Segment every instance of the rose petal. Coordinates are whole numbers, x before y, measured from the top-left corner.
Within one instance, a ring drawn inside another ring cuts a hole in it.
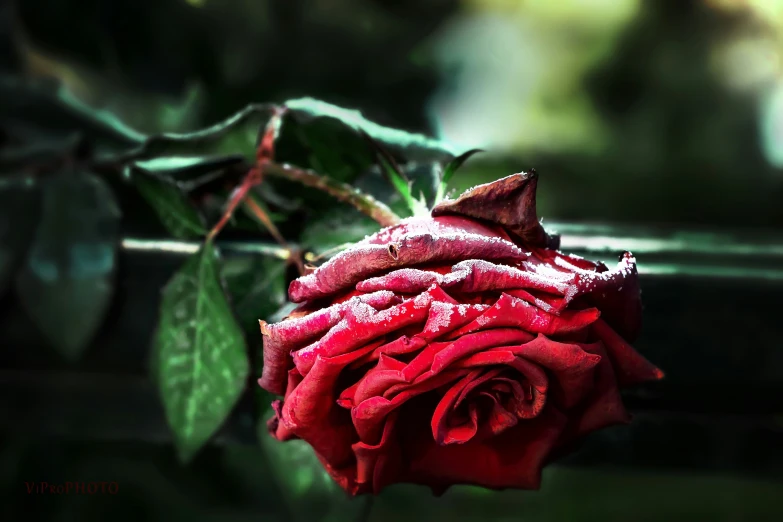
[[[434,355],[430,371],[435,375],[454,362],[460,359],[493,347],[514,345],[530,341],[535,337],[531,334],[517,329],[498,328],[464,335],[448,344]]]
[[[412,384],[390,399],[379,396],[373,396],[362,401],[350,411],[354,426],[361,440],[367,443],[373,443],[380,435],[379,428],[388,415],[394,410],[409,400],[424,393],[431,391],[460,378],[470,370],[457,370],[444,372],[422,382]]]
[[[476,258],[494,260],[520,261],[527,258],[527,254],[514,244],[501,238],[461,232],[446,234],[421,233],[405,235],[397,242],[386,245],[362,243],[349,248],[331,259],[312,273],[292,281],[289,290],[290,301],[301,302],[326,297],[351,287],[372,276],[395,268],[432,263],[437,263]]]
[[[354,458],[351,445],[355,437],[348,412],[338,407],[334,399],[337,394],[335,387],[340,373],[349,363],[375,347],[371,346],[364,349],[333,358],[318,357],[311,370],[285,400],[281,411],[280,422],[291,433],[307,442],[326,461],[332,466],[339,468]]]
[[[525,271],[509,266],[497,264],[481,259],[471,259],[455,264],[450,273],[443,278],[442,288],[465,293],[469,292],[500,291],[513,288],[534,289],[565,296],[571,286],[571,283],[577,279],[575,274],[570,280],[558,280],[546,277],[534,272]]]
[[[434,340],[473,321],[487,310],[490,306],[479,304],[475,305],[463,304],[454,304],[435,301],[431,305],[426,323],[421,333],[417,334],[416,337],[429,341]]]
[[[582,349],[586,352],[594,354],[602,359],[595,370],[595,382],[594,389],[586,403],[569,413],[569,420],[567,428],[558,444],[562,445],[567,444],[586,434],[611,425],[626,423],[630,421],[630,417],[625,408],[616,381],[610,358],[606,356],[606,352],[602,343],[582,344]]]
[[[503,368],[493,368],[488,370],[480,369],[474,369],[460,380],[452,385],[442,398],[436,407],[431,422],[433,437],[438,444],[461,444],[469,441],[478,432],[478,421],[475,403],[469,411],[469,422],[463,425],[453,426],[450,421],[454,410],[458,407],[473,390],[502,373]]]
[[[548,380],[545,373],[535,365],[515,356],[509,351],[499,351],[502,349],[494,349],[490,352],[481,352],[460,360],[448,369],[452,370],[458,368],[474,368],[471,372],[448,390],[436,408],[432,421],[433,438],[441,444],[466,442],[477,433],[475,428],[451,430],[448,423],[449,413],[460,405],[474,389],[490,380],[510,382],[509,391],[514,397],[514,412],[509,412],[501,405],[495,404],[488,420],[488,429],[495,435],[512,426],[521,418],[528,419],[538,416],[546,403],[547,386]],[[508,365],[519,373],[518,380],[508,378],[496,379],[503,369],[499,364]],[[523,380],[534,390],[529,402],[523,395],[519,380]],[[476,369],[475,366],[488,366],[490,361],[488,356],[495,356],[491,362],[493,367],[487,370]],[[507,416],[513,414],[513,423]],[[493,401],[497,402],[493,395]]]
[[[603,343],[614,367],[619,383],[623,387],[649,381],[659,380],[664,377],[663,372],[647,360],[632,347],[604,321],[599,319],[591,327],[593,332]]]
[[[567,421],[566,417],[555,408],[545,408],[538,417],[520,423],[495,437],[480,439],[476,438],[464,444],[439,445],[433,440],[430,430],[411,433],[400,442],[405,449],[409,467],[406,481],[430,486],[439,491],[456,484],[472,484],[494,489],[512,488],[537,489],[540,484],[541,469],[546,462]],[[416,420],[401,417],[397,422],[406,423]]]
[[[522,263],[524,267],[535,271],[543,276],[553,277],[555,271],[563,277],[576,276],[574,284],[575,290],[567,301],[582,295],[589,295],[590,299],[602,313],[602,317],[620,333],[626,340],[631,341],[637,337],[641,328],[641,299],[636,261],[631,252],[625,252],[615,268],[610,270],[604,265],[555,251],[535,249],[534,256]]]
[[[293,362],[302,375],[307,375],[318,355],[330,357],[346,353],[374,339],[395,331],[409,325],[424,321],[428,314],[431,298],[430,293],[424,293],[413,299],[409,299],[396,306],[381,311],[377,311],[368,305],[358,303],[346,310],[344,318],[333,328],[316,342],[293,353]]]
[[[403,468],[403,457],[401,449],[394,436],[396,425],[397,414],[393,411],[385,421],[380,442],[376,444],[370,444],[360,441],[351,446],[356,457],[356,483],[355,487],[357,491],[369,491],[377,495],[387,486],[393,483],[400,474]]]
[[[399,242],[406,236],[416,234],[429,233],[437,235],[442,235],[466,233],[482,235],[489,237],[499,237],[511,241],[510,237],[501,227],[460,216],[449,216],[427,217],[412,217],[403,219],[397,224],[381,230],[363,240],[361,244],[386,244]]]
[[[551,295],[540,292],[534,294],[526,290],[520,289],[507,289],[503,292],[520,299],[541,309],[546,312],[559,316],[570,302],[570,299],[563,297]]]
[[[542,333],[550,336],[578,331],[590,325],[598,319],[600,312],[595,308],[573,311],[565,311],[559,316],[551,314],[531,305],[520,299],[504,293],[491,308],[475,320],[450,334],[448,338],[455,338],[476,331],[502,327],[517,327],[532,333]]]
[[[593,290],[590,294],[590,299],[602,312],[602,318],[606,322],[627,341],[631,342],[637,338],[641,330],[642,314],[641,294],[638,277],[638,273],[635,259],[630,252],[625,252],[614,270],[604,272],[594,284]]]
[[[549,339],[543,335],[539,335],[534,340],[518,346],[511,346],[497,349],[497,351],[510,351],[516,356],[532,362],[550,371],[555,377],[553,391],[557,398],[558,405],[565,410],[577,404],[592,391],[595,377],[594,370],[601,360],[600,356],[590,352],[586,352],[580,345],[561,343]]]
[[[392,271],[384,275],[367,279],[356,284],[356,289],[364,292],[368,292],[380,290],[388,290],[398,293],[419,293],[424,291],[433,284],[440,284],[444,278],[440,273],[410,268],[405,268]]]
[[[427,341],[418,337],[410,337],[406,335],[402,335],[393,341],[383,344],[363,357],[355,361],[350,367],[354,369],[378,360],[381,354],[386,354],[392,356],[416,352],[426,346]]]
[[[286,372],[293,366],[293,361],[290,355],[290,351],[322,335],[339,322],[347,310],[359,303],[363,303],[375,308],[384,309],[395,302],[399,302],[400,298],[389,291],[381,291],[356,297],[349,301],[326,308],[295,319],[290,319],[274,324],[260,323],[263,340],[263,357],[264,361],[262,375],[258,382],[260,386],[271,393],[282,395],[285,387]]]
[[[465,192],[457,200],[445,200],[435,206],[431,212],[433,216],[440,216],[454,214],[476,218],[501,225],[525,244],[551,248],[557,248],[558,240],[555,236],[548,236],[539,222],[536,211],[536,200],[537,174],[532,170],[527,173],[518,173],[493,182],[477,186]]]

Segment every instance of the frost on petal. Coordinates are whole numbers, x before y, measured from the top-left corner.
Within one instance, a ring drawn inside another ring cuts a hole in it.
[[[539,222],[536,210],[536,192],[538,175],[533,171],[526,173],[518,173],[493,182],[477,186],[465,192],[455,200],[446,200],[436,205],[432,210],[432,216],[460,215],[479,219],[498,224],[526,245],[550,248],[557,248],[559,241],[557,237],[547,235],[544,229]]]
[[[513,267],[492,263],[486,260],[470,259],[459,263],[454,266],[451,272],[444,277],[442,286],[446,289],[464,292],[498,291],[521,288],[538,290],[558,295],[565,295],[576,279],[575,275],[568,279],[557,280],[540,275],[534,272],[523,271]]]
[[[602,312],[602,319],[614,328],[626,341],[631,342],[637,338],[641,330],[642,314],[641,292],[639,284],[636,260],[630,252],[625,252],[618,263],[617,267],[599,274],[594,280],[592,290],[589,295],[590,299]]]
[[[359,304],[384,309],[401,299],[389,291],[380,291],[355,297],[348,301],[313,312],[308,315],[286,320],[273,324],[261,323],[261,329],[263,337],[263,354],[264,362],[261,379],[259,381],[260,386],[271,393],[282,395],[285,388],[286,373],[294,365],[290,355],[291,351],[321,336],[336,325],[343,317],[348,309]]]
[[[410,325],[425,321],[428,314],[431,300],[430,294],[424,293],[414,298],[406,300],[400,304],[379,312],[365,303],[357,303],[347,309],[344,318],[326,334],[315,342],[293,353],[293,362],[302,375],[307,375],[318,356],[331,357],[346,353],[375,339]]]
[[[355,288],[360,291],[367,292],[382,290],[388,290],[398,293],[419,293],[426,290],[433,284],[441,284],[443,277],[440,273],[410,268],[403,269],[395,270],[384,275],[367,279],[358,283]]]
[[[449,338],[456,338],[467,333],[503,327],[517,327],[534,334],[542,333],[550,336],[570,333],[579,331],[587,327],[598,319],[600,312],[594,308],[573,311],[567,310],[558,316],[544,311],[520,299],[504,293],[493,306],[469,324],[449,334]]]
[[[569,299],[565,297],[552,295],[541,292],[536,292],[519,289],[508,289],[503,292],[520,299],[539,308],[544,311],[558,316],[564,310],[569,303]]]
[[[453,304],[439,301],[435,301],[431,305],[426,323],[421,333],[416,336],[428,341],[434,340],[473,321],[490,307],[487,305]]]
[[[527,258],[527,254],[514,244],[501,238],[460,232],[445,234],[418,233],[404,236],[398,242],[386,244],[358,244],[342,252],[317,269],[313,273],[293,280],[289,288],[289,296],[292,302],[301,302],[326,297],[349,288],[366,279],[389,270],[431,263],[442,263],[477,258],[498,261],[520,261]]]
[[[616,267],[610,270],[605,265],[550,250],[536,249],[532,257],[522,263],[524,268],[543,277],[573,281],[572,287],[566,295],[566,304],[579,296],[586,295],[595,306],[601,311],[603,319],[608,323],[629,342],[637,338],[641,328],[641,319],[642,315],[641,298],[636,261],[631,252],[625,252],[621,257]]]
[[[468,233],[490,237],[501,237],[509,241],[509,237],[500,227],[461,216],[423,217],[406,218],[396,225],[385,228],[364,239],[360,244],[386,244],[399,242],[407,236],[426,233],[437,235],[448,235]]]

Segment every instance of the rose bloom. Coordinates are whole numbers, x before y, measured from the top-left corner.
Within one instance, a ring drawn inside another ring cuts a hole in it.
[[[630,420],[618,388],[662,377],[662,373],[628,345],[640,332],[641,306],[635,259],[625,252],[614,268],[557,252],[558,238],[547,235],[537,219],[535,205],[536,174],[518,174],[470,190],[455,200],[446,200],[434,208],[429,218],[410,218],[364,239],[290,285],[289,298],[300,305],[287,319],[275,324],[260,323],[264,342],[264,366],[260,386],[284,399],[273,402],[274,416],[268,423],[270,433],[280,441],[299,438],[310,444],[330,476],[350,494],[377,493],[392,483],[426,484],[439,494],[453,484],[471,484],[494,488],[538,489],[543,465],[570,450],[584,434]]]

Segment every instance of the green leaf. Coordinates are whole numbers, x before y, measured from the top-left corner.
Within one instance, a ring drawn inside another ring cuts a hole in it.
[[[459,155],[446,164],[443,170],[435,199],[435,205],[445,198],[445,191],[454,174],[469,158],[475,154],[484,151],[481,149],[471,149]]]
[[[173,182],[140,168],[131,168],[130,173],[131,178],[138,191],[151,206],[157,214],[161,222],[173,237],[180,239],[193,239],[205,236],[207,232],[205,226],[204,218],[191,203],[184,192]]]
[[[286,270],[286,261],[262,256],[245,256],[237,255],[224,260],[221,269],[221,274],[235,314],[239,323],[249,338],[259,338],[259,319],[266,320],[287,301]]]
[[[9,283],[13,278],[23,259],[32,240],[41,213],[41,201],[40,192],[34,179],[20,176],[0,177],[0,297],[4,293]]]
[[[252,104],[235,114],[209,127],[190,133],[167,133],[151,136],[131,154],[134,160],[140,160],[176,156],[188,157],[199,156],[242,156],[245,160],[254,161],[259,132],[263,130],[271,114],[271,109],[269,105]]]
[[[143,144],[146,136],[127,126],[111,113],[92,108],[79,101],[64,88],[51,82],[22,80],[11,76],[0,75],[0,118],[1,126],[23,141],[42,141],[67,142],[76,131],[90,144],[97,158],[112,157],[130,152]]]
[[[153,159],[134,162],[133,166],[167,179],[177,182],[182,188],[186,190],[217,178],[226,169],[238,168],[243,170],[247,167],[243,155],[235,154],[233,155],[201,156],[165,156]]]
[[[327,118],[320,118],[302,121],[294,114],[288,113],[284,117],[281,132],[276,144],[275,157],[277,161],[296,165],[303,168],[308,168],[342,182],[351,182],[373,164],[373,156],[364,145],[360,136],[352,129],[345,126],[342,122]]]
[[[471,149],[459,155],[449,162],[444,168],[442,178],[442,184],[448,184],[456,171],[458,169],[472,156],[480,152],[484,152],[483,149]]]
[[[356,132],[361,131],[394,153],[402,155],[406,160],[418,162],[450,159],[456,154],[454,146],[448,143],[416,133],[411,133],[403,130],[386,127],[366,119],[359,111],[346,109],[329,103],[311,98],[301,98],[286,101],[284,105],[288,110],[290,115],[300,124],[306,124],[320,118],[326,118],[339,121],[342,125]]]
[[[378,223],[351,207],[346,206],[342,207],[336,207],[323,215],[317,220],[311,220],[305,227],[299,239],[302,246],[317,255],[344,245],[357,242],[378,231],[379,227]]]
[[[219,428],[229,415],[244,390],[250,369],[244,336],[232,313],[220,282],[217,252],[211,242],[206,242],[200,251],[189,258],[173,277],[163,291],[158,329],[155,336],[153,370],[162,399],[169,424],[174,433],[179,456],[182,461],[189,461]]]
[[[42,185],[42,213],[26,261],[17,279],[17,290],[22,306],[47,340],[67,358],[73,360],[80,357],[102,323],[111,301],[115,282],[114,275],[120,238],[120,212],[112,192],[104,181],[87,172],[76,170],[64,170],[49,177]]]

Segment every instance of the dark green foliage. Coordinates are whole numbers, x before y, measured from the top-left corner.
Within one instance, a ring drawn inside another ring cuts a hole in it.
[[[67,358],[73,360],[79,357],[99,328],[112,300],[114,289],[114,276],[120,239],[120,212],[110,191],[103,180],[81,170],[65,170],[52,174],[42,185],[41,215],[24,265],[17,279],[17,292],[24,308],[49,342]]]
[[[0,297],[4,293],[22,262],[33,237],[40,213],[40,193],[34,180],[20,176],[0,177]]]

